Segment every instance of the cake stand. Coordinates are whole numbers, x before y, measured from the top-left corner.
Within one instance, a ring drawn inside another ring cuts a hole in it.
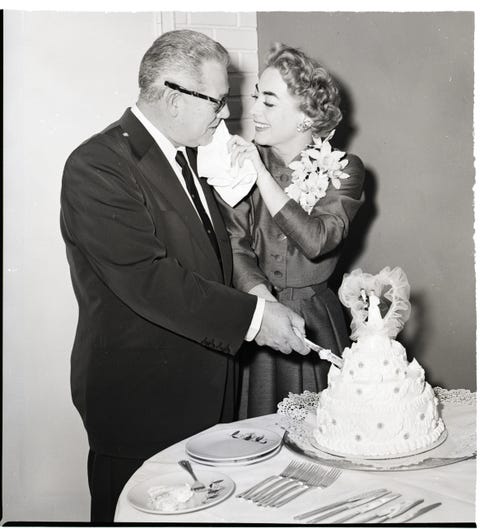
[[[452,464],[476,456],[476,394],[466,390],[446,390],[435,386],[434,390],[439,402],[439,411],[447,429],[434,444],[427,448],[401,457],[383,458],[365,458],[330,453],[319,446],[313,435],[313,428],[318,400],[318,394],[306,391],[300,395],[291,394],[279,404],[278,411],[281,426],[285,429],[284,440],[285,446],[297,454],[321,464],[345,469],[371,471],[400,471],[419,470]]]

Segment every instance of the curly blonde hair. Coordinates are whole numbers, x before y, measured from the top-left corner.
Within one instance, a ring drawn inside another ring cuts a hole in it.
[[[317,61],[309,57],[301,50],[276,42],[270,49],[265,62],[266,67],[272,67],[278,70],[282,78],[287,85],[289,93],[300,98],[300,110],[312,120],[312,134],[317,137],[324,137],[338,125],[342,118],[342,113],[339,107],[340,101],[339,89],[333,78]]]

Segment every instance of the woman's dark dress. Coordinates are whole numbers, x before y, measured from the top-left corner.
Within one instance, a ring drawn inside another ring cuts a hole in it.
[[[342,180],[338,190],[330,183],[325,196],[318,201],[309,215],[292,199],[272,218],[257,188],[234,208],[224,207],[223,212],[232,243],[235,287],[246,292],[258,284],[264,284],[279,301],[298,313],[306,320],[306,337],[337,354],[350,344],[342,308],[337,297],[327,286],[327,281],[333,272],[339,257],[339,246],[348,234],[350,224],[363,201],[364,166],[357,156],[347,154],[348,163],[344,170],[350,177]],[[247,416],[252,417],[276,412],[277,404],[291,392],[300,393],[305,390],[317,392],[326,387],[326,377],[330,364],[311,351],[306,357],[294,353],[287,355],[253,344],[246,345],[243,352],[244,366],[248,372],[248,388],[244,386],[244,392],[248,391]],[[270,148],[258,147],[265,166],[283,189],[291,183],[292,170],[284,165],[273,153]]]

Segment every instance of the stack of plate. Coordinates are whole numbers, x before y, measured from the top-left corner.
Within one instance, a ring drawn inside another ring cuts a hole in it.
[[[275,455],[281,449],[282,438],[277,434],[271,431],[258,428],[252,430],[231,428],[207,432],[194,437],[186,443],[186,454],[193,461],[197,463],[210,466],[241,465],[247,465],[263,461]]]

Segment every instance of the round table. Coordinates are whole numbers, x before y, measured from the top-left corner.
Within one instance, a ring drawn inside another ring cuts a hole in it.
[[[415,519],[412,523],[471,523],[475,521],[475,499],[476,459],[469,459],[456,463],[429,469],[402,471],[365,471],[344,469],[341,475],[330,487],[323,489],[312,489],[279,508],[261,507],[235,496],[268,476],[280,473],[291,460],[303,460],[302,456],[283,445],[279,452],[269,459],[252,465],[212,467],[192,463],[194,470],[213,470],[228,475],[236,484],[236,492],[223,502],[204,510],[183,514],[152,514],[140,511],[133,507],[127,499],[128,491],[138,483],[156,476],[179,470],[178,461],[186,458],[185,446],[188,438],[160,452],[145,462],[128,481],[121,494],[116,509],[115,522],[140,523],[206,523],[210,524],[251,523],[284,523],[295,524],[294,515],[308,511],[368,490],[385,488],[409,497],[424,498],[424,505],[441,502],[441,506]],[[274,414],[227,424],[219,424],[208,430],[226,429],[233,431],[239,428],[272,430],[282,435],[281,416]],[[475,401],[466,403],[459,402],[449,407],[455,418],[456,428],[460,428],[464,425],[474,425],[476,417]]]

